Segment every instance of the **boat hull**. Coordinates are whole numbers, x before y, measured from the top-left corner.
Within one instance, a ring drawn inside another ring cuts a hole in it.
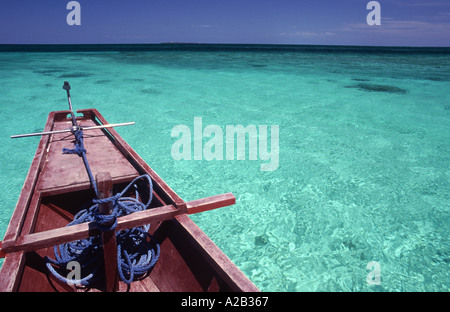
[[[119,282],[118,291],[257,291],[259,290],[188,216],[188,214],[211,209],[234,203],[234,196],[227,194],[213,200],[205,199],[189,202],[183,201],[118,134],[113,128],[93,130],[85,135],[84,141],[93,175],[104,172],[110,172],[114,190],[121,191],[131,180],[145,173],[150,176],[153,184],[153,199],[149,209],[159,212],[154,214],[150,211],[145,217],[152,221],[150,233],[160,245],[161,253],[156,265],[142,278],[129,284]],[[107,290],[101,285],[87,289],[63,283],[52,276],[45,265],[44,257],[54,258],[54,246],[59,238],[64,241],[97,234],[87,225],[82,225],[78,228],[67,229],[75,214],[94,198],[94,193],[83,163],[78,155],[66,155],[61,152],[62,147],[71,148],[73,139],[70,132],[41,137],[38,147],[1,247],[6,256],[0,272],[0,291],[50,292],[55,291],[102,291]],[[70,127],[71,121],[69,111],[50,112],[44,131],[59,130]],[[82,116],[76,118],[80,125],[92,126],[109,124],[96,109],[79,110]],[[120,221],[118,226],[131,226],[135,221],[131,218]]]

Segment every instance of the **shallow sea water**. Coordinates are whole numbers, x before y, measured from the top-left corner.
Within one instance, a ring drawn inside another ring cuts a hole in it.
[[[72,102],[75,109],[96,107],[110,123],[136,121],[136,126],[117,128],[118,132],[183,199],[190,200],[232,191],[237,199],[236,205],[192,216],[194,220],[262,291],[450,291],[450,285],[450,180],[450,50],[443,50],[298,47],[244,46],[179,46],[162,49],[155,45],[137,49],[127,48],[70,52],[70,47],[64,52],[0,52],[0,203],[0,236],[4,235],[39,140],[35,138],[11,140],[9,135],[41,131],[49,111],[66,109],[68,105],[62,86],[64,80],[70,81]],[[202,117],[203,126],[218,125],[225,131],[226,125],[279,125],[279,168],[274,171],[260,171],[263,159],[247,160],[174,160],[170,152],[176,138],[171,137],[171,129],[180,124],[193,129],[194,117]],[[381,285],[369,285],[367,263],[377,261],[380,265]]]

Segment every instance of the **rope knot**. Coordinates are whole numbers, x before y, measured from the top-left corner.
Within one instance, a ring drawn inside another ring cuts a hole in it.
[[[83,134],[83,130],[82,132],[81,128],[77,128],[77,130],[73,132],[75,139],[74,143],[74,147],[73,149],[63,148],[62,150],[63,154],[76,154],[80,157],[82,157],[91,183],[94,189],[96,194],[97,194],[97,186],[92,174],[86,155],[87,150],[84,147]]]
[[[94,215],[95,225],[100,231],[105,232],[115,229],[117,225],[117,203],[122,194],[119,193],[114,196],[102,199],[95,198],[92,200],[95,205],[111,202],[113,203],[113,210],[110,215],[100,214],[97,205]]]
[[[113,202],[113,205],[116,206],[117,204],[117,202],[122,195],[123,194],[119,193],[115,195],[107,198],[101,199],[96,198],[92,199],[92,202],[95,204],[102,204],[110,202]]]
[[[98,211],[95,215],[95,225],[100,231],[105,232],[115,229],[117,225],[117,215],[113,213],[114,214],[109,215],[105,215],[99,214]]]
[[[84,148],[83,135],[83,131],[79,129],[80,130],[75,131],[74,134],[75,138],[74,147],[73,149],[63,148],[63,154],[76,154],[81,157],[82,156],[88,151]]]

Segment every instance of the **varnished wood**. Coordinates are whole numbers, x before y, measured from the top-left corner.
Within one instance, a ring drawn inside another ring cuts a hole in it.
[[[119,282],[117,252],[116,231],[113,229],[102,233],[102,239],[104,263],[106,291],[109,292],[117,291],[119,287]],[[98,193],[97,195],[98,199],[103,199],[111,197],[113,185],[111,176],[108,171],[96,174],[96,181]],[[104,203],[99,203],[98,206],[99,213],[103,215],[111,215],[113,212],[113,202],[108,202]],[[111,226],[112,224],[107,225]]]
[[[1,272],[5,278],[0,278],[0,292],[12,292],[16,290],[21,279],[15,278],[22,272],[24,265],[25,261],[24,252],[16,252],[18,253],[7,254],[1,268]]]
[[[0,241],[0,258],[4,258],[6,255],[7,254],[3,252],[1,248],[2,248],[2,241]]]
[[[186,203],[187,207],[187,214],[193,214],[215,209],[231,205],[234,205],[236,200],[234,195],[231,193],[228,193],[209,197],[191,201]]]
[[[219,274],[220,278],[225,280],[229,286],[231,291],[255,292],[259,290],[236,266],[210,239],[185,213],[174,218],[177,220],[180,227],[180,231],[184,232],[185,230],[186,237],[195,237],[194,243],[198,249],[202,250],[203,257],[214,270]]]
[[[112,191],[113,185],[111,176],[109,172],[101,172],[103,173],[98,173],[96,176],[96,182],[98,191],[97,195],[98,199],[103,199],[108,198],[113,196]],[[100,214],[105,215],[109,215],[112,213],[113,209],[113,202],[105,202],[107,203],[102,203],[98,204],[98,209]]]

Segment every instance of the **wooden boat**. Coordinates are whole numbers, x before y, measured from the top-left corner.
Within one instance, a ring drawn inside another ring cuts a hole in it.
[[[5,258],[0,273],[0,291],[8,292],[122,291],[140,292],[149,291],[178,292],[216,291],[253,292],[259,290],[187,215],[234,204],[236,198],[230,193],[186,202],[181,199],[118,134],[112,127],[92,129],[84,134],[84,143],[92,172],[96,177],[100,192],[108,193],[110,189],[121,190],[131,181],[142,174],[150,175],[153,186],[153,198],[148,209],[117,218],[117,227],[103,233],[90,222],[67,226],[84,204],[96,197],[88,174],[84,167],[82,158],[75,154],[62,154],[62,148],[73,146],[73,133],[57,132],[71,127],[73,110],[50,112],[44,131],[55,133],[42,136],[14,212],[3,240],[0,244],[0,257]],[[104,259],[102,264],[106,278],[94,287],[86,287],[61,282],[49,272],[45,257],[55,258],[53,246],[94,236],[102,236]],[[127,284],[119,280],[117,273],[117,243],[115,239],[116,231],[137,227],[151,222],[149,232],[160,247],[159,259],[151,270],[141,278]],[[95,108],[76,111],[81,115],[75,120],[84,127],[96,127],[109,124]]]

